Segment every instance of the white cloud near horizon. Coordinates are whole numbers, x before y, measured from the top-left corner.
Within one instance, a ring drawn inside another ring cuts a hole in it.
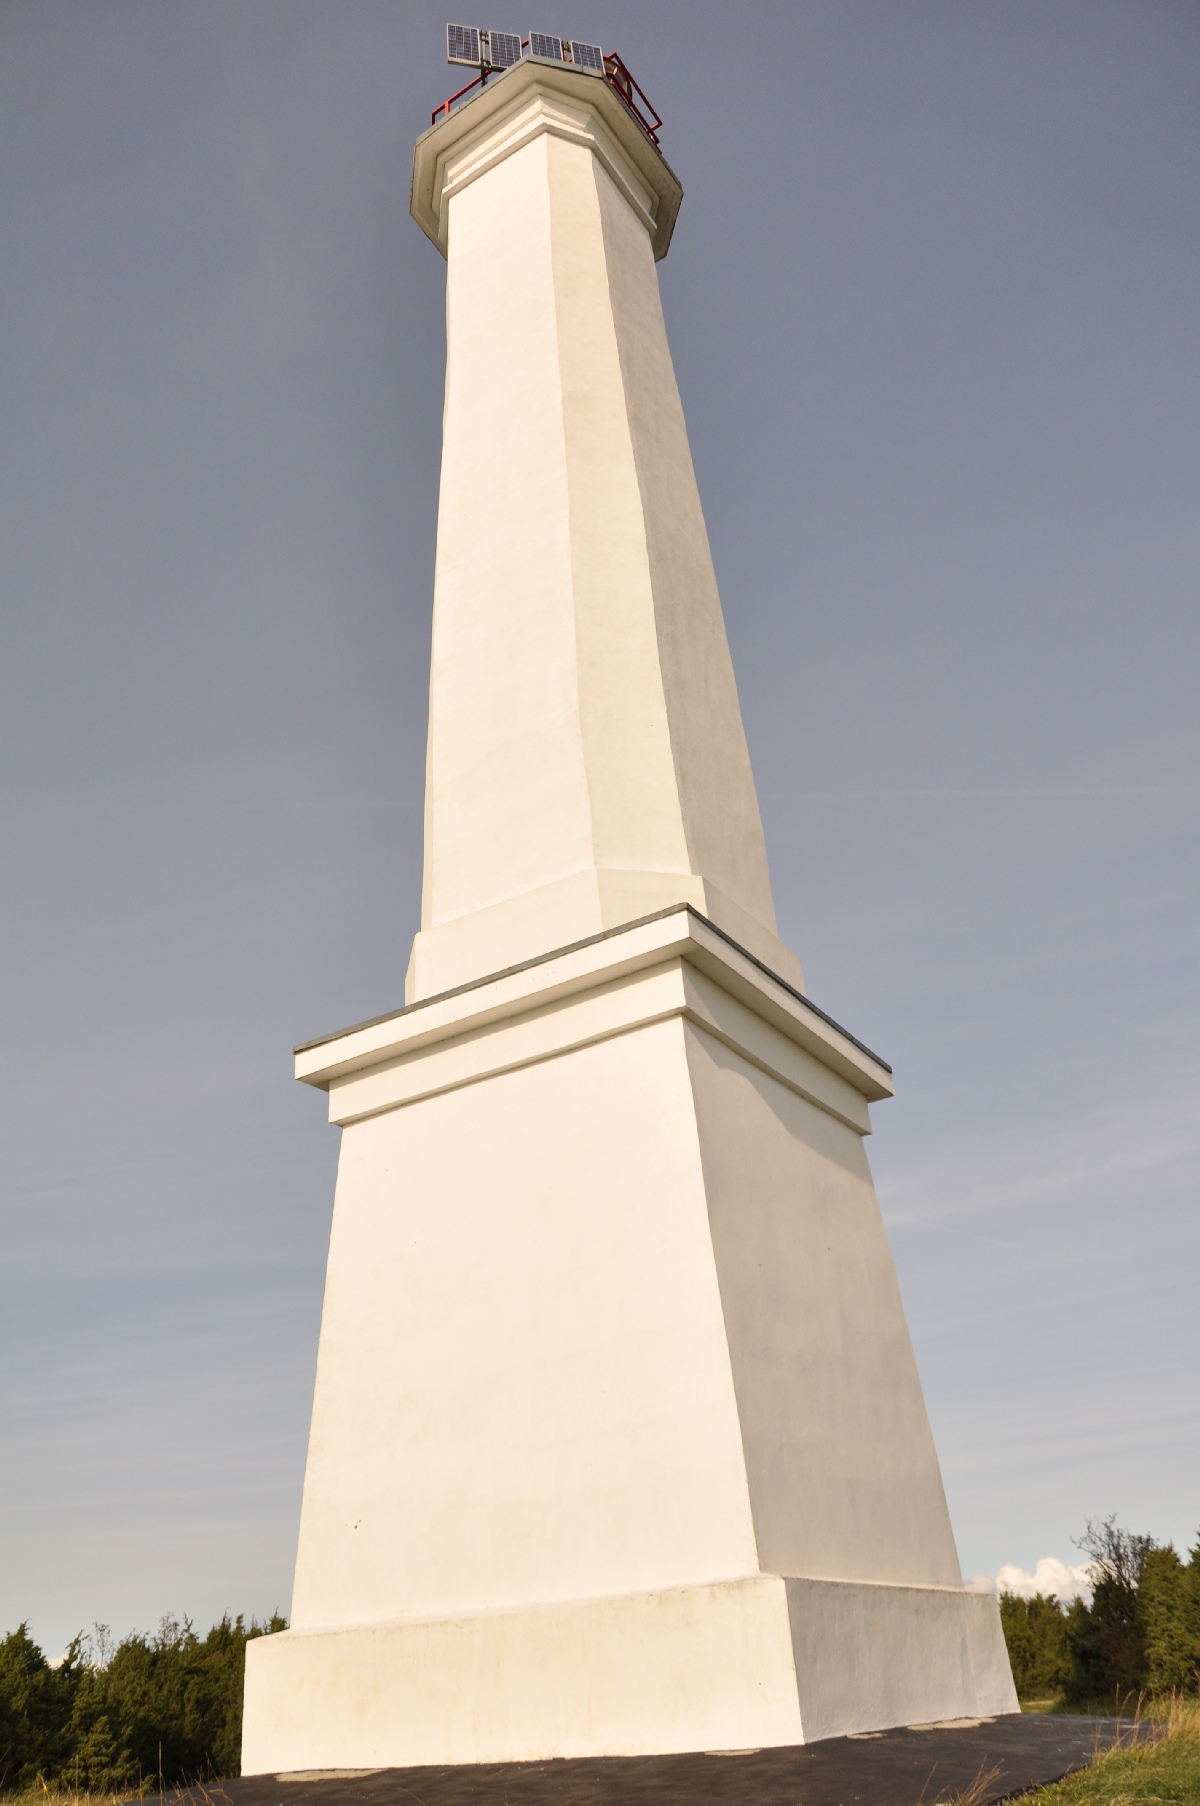
[[[968,1591],[993,1594],[1007,1593],[1026,1599],[1039,1595],[1054,1596],[1065,1604],[1079,1596],[1090,1604],[1094,1576],[1091,1564],[1070,1565],[1050,1556],[1039,1559],[1032,1573],[1013,1563],[1002,1564],[995,1577],[975,1574],[966,1583]]]

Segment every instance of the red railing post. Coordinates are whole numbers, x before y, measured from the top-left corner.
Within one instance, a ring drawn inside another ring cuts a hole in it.
[[[644,92],[617,53],[605,53],[603,58],[606,81],[656,148],[660,148],[658,135],[663,122]],[[486,79],[486,71],[481,70],[480,74],[433,110],[430,124],[436,124],[440,118],[448,118],[454,106],[474,89],[483,85]]]

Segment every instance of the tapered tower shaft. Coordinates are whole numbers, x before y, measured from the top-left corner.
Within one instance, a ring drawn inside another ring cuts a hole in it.
[[[447,377],[433,628],[422,919],[410,970],[410,1002],[686,900],[796,982],[799,963],[778,943],[763,834],[721,609],[662,313],[654,256],[664,252],[681,191],[670,170],[606,84],[527,64],[473,102],[471,130],[437,127],[417,153],[415,209],[447,253]]]

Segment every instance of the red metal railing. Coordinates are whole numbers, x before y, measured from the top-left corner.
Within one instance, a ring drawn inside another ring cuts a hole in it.
[[[656,148],[660,148],[658,135],[663,122],[621,58],[616,53],[605,53],[604,58],[605,79]],[[476,89],[485,85],[489,71],[482,72],[433,110],[430,124],[449,117],[454,108]],[[524,51],[528,40],[521,45]]]
[[[606,78],[646,134],[658,149],[659,143],[658,135],[663,123],[645,94],[619,56],[614,53],[604,55]]]
[[[448,118],[452,110],[458,102],[475,88],[484,84],[485,76],[483,71],[432,111],[431,124],[436,124],[440,118]]]

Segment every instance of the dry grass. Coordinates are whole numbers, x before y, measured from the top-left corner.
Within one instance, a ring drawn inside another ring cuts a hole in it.
[[[140,1789],[133,1787],[114,1792],[76,1789],[64,1784],[50,1784],[40,1781],[23,1791],[0,1793],[0,1806],[123,1806],[130,1801],[158,1799],[159,1791],[156,1778],[144,1782]],[[174,1801],[183,1801],[186,1791],[190,1799],[199,1799],[206,1806],[231,1806],[223,1782],[208,1782],[203,1784],[197,1783],[190,1791],[175,1785],[166,1787],[163,1797],[168,1806]]]
[[[116,1806],[120,1802],[137,1797],[136,1789],[116,1793],[91,1791],[40,1780],[19,1792],[9,1791],[0,1795],[0,1806]],[[147,1785],[143,1798],[153,1790]]]
[[[1029,1806],[1200,1806],[1200,1700],[1173,1698],[1141,1704],[1139,1719],[1156,1727],[1157,1734],[1136,1734],[1077,1773],[1025,1797]],[[958,1806],[977,1806],[977,1801],[964,1799]]]

